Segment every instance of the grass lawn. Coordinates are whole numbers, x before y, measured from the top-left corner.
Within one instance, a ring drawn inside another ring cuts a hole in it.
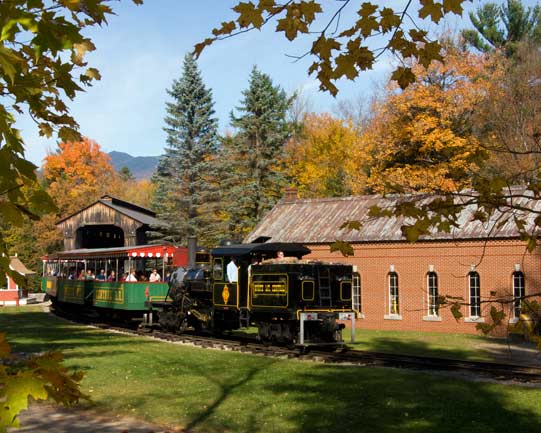
[[[357,350],[361,350],[427,356],[467,360],[488,361],[494,360],[491,354],[484,346],[500,347],[504,353],[507,349],[507,343],[505,339],[488,338],[480,335],[460,334],[452,334],[428,332],[388,331],[356,329],[356,343],[349,346]],[[350,340],[349,329],[344,329],[344,336],[345,342]]]
[[[537,433],[541,431],[541,389],[507,386],[496,384],[468,382],[446,377],[398,370],[324,365],[306,362],[270,359],[235,353],[198,349],[109,333],[69,324],[36,309],[23,308],[19,309],[0,308],[0,329],[7,333],[15,351],[26,352],[59,349],[66,354],[67,364],[86,372],[82,390],[89,394],[96,409],[105,412],[121,412],[156,422],[189,428],[203,433],[226,432],[329,432],[406,432],[413,433],[476,432],[483,433],[512,431],[523,433]]]

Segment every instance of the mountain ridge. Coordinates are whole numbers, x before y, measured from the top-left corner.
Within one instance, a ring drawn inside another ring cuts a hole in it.
[[[123,167],[127,167],[135,178],[139,180],[144,179],[150,179],[155,171],[161,156],[136,156],[136,157],[124,152],[112,151],[107,154],[110,156],[112,164],[115,170],[118,171]]]

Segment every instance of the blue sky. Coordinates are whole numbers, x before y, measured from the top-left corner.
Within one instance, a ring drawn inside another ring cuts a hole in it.
[[[165,104],[169,99],[166,91],[181,74],[182,57],[198,42],[209,36],[212,28],[218,26],[220,22],[235,17],[230,8],[238,2],[231,0],[146,0],[142,6],[136,6],[129,1],[123,0],[115,8],[117,15],[109,19],[109,25],[92,30],[89,35],[98,49],[88,56],[89,65],[99,68],[102,79],[70,103],[71,112],[80,124],[82,134],[98,142],[105,151],[121,151],[136,155],[162,155],[165,142],[164,124]],[[218,42],[204,51],[198,62],[205,84],[213,90],[216,111],[222,133],[228,128],[230,110],[238,105],[253,65],[269,75],[289,93],[302,88],[315,112],[332,111],[337,101],[329,94],[319,92],[317,82],[306,73],[312,61],[308,58],[294,64],[285,54],[299,54],[308,46],[304,40],[290,43],[281,35],[276,35],[271,27],[260,32],[256,31]],[[364,73],[354,82],[339,82],[340,93],[338,99],[352,99],[362,96],[369,97],[375,82],[381,81],[389,71],[389,59],[384,59],[371,71]],[[56,140],[45,140],[38,135],[36,126],[26,118],[18,123],[26,143],[26,157],[39,166],[48,150],[56,148]],[[446,24],[452,28],[463,23],[459,18],[453,18]],[[335,1],[323,0],[323,4],[334,6]],[[352,12],[358,6],[358,2],[352,2]]]

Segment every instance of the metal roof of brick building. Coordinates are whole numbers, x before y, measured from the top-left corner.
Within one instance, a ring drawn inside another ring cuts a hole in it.
[[[287,198],[280,201],[262,220],[246,238],[243,242],[251,242],[261,239],[277,242],[298,242],[308,244],[330,243],[339,240],[350,242],[391,242],[406,241],[401,229],[408,221],[403,217],[394,217],[368,218],[369,209],[375,205],[383,209],[390,209],[406,197],[403,196],[355,196],[336,198],[312,199],[295,199]],[[495,213],[487,223],[473,220],[474,206],[469,206],[462,211],[458,219],[459,227],[451,229],[450,233],[432,231],[430,236],[421,236],[419,240],[431,241],[444,240],[472,240],[492,238],[518,238],[520,235],[511,215],[506,221],[500,213]],[[514,190],[514,202],[525,204],[541,213],[541,200],[528,197],[524,188]],[[361,230],[350,230],[341,228],[344,222],[355,220],[362,222]],[[531,225],[536,214],[531,213],[527,219]],[[425,197],[421,201],[429,200],[434,197]]]

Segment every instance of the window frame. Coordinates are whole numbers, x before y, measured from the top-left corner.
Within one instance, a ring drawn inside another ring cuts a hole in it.
[[[480,274],[476,271],[470,271],[468,275],[469,287],[469,314],[470,318],[477,318],[481,317],[481,311],[480,280]],[[471,293],[473,289],[474,293]]]
[[[525,274],[521,271],[514,271],[512,275],[513,293],[513,317],[517,319],[519,318],[521,311],[521,302],[520,298],[524,297],[526,293],[525,282]],[[517,286],[517,278],[521,282],[521,286]],[[517,288],[519,293],[517,294]]]
[[[388,309],[389,315],[400,315],[400,309],[399,286],[399,279],[398,274],[394,271],[388,273],[387,279],[388,285]],[[393,305],[393,300],[395,302]]]
[[[225,281],[224,274],[224,262],[222,257],[213,257],[212,264],[212,275],[214,280],[221,281]],[[220,270],[219,278],[217,278],[217,272],[218,270],[216,266],[219,262]]]
[[[438,303],[439,291],[438,274],[434,271],[429,271],[426,275],[427,287],[427,291],[428,317],[440,317],[439,312],[439,307]]]
[[[314,301],[315,297],[315,280],[303,280],[301,284],[301,296],[303,301]],[[307,297],[305,297],[305,287],[309,284],[311,284],[312,288],[311,287],[312,292],[312,296],[311,298]]]

